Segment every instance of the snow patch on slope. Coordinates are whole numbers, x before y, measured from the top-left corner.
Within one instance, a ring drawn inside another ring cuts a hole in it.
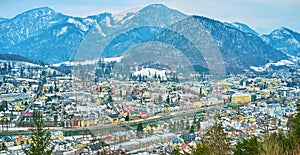
[[[88,31],[90,29],[88,27],[83,24],[79,21],[78,21],[73,18],[69,18],[68,21],[69,23],[74,24],[82,30],[84,31]]]
[[[249,68],[257,72],[262,72],[266,70],[264,67],[263,67],[249,66],[251,67]]]
[[[253,66],[252,66],[249,68],[257,72],[262,72],[267,70],[271,67],[269,66],[291,66],[295,64],[291,61],[289,60],[280,60],[280,61],[273,63],[268,63],[265,65],[261,67]]]
[[[121,61],[123,57],[121,56],[119,57],[115,57],[107,58],[103,58],[103,61],[106,62],[115,62],[113,61],[117,62],[121,62]]]
[[[100,60],[98,59],[92,59],[94,60],[89,60],[80,62],[76,62],[68,61],[60,63],[54,64],[51,65],[54,67],[59,67],[61,65],[70,66],[85,65],[91,65],[95,64]]]
[[[123,24],[127,21],[131,19],[136,15],[134,14],[130,16],[123,19],[120,23]]]
[[[112,27],[111,22],[109,17],[107,17],[106,16],[105,21],[107,27]]]
[[[55,64],[51,64],[53,65],[51,66],[58,67],[61,65],[71,66],[84,65],[90,65],[97,64],[100,59],[92,59],[94,60],[89,60],[78,62],[67,61],[65,62]],[[114,62],[112,61],[120,62],[122,60],[122,56],[118,57],[106,58],[100,58],[105,62]]]
[[[122,20],[127,16],[130,14],[136,13],[138,11],[142,9],[142,7],[138,7],[134,8],[122,11],[118,13],[114,14],[113,15],[113,20],[117,22],[121,21]]]
[[[96,29],[99,33],[99,34],[104,37],[108,36],[105,34],[100,26],[96,20],[89,18],[85,18],[84,21],[85,22],[89,24],[89,25],[95,27],[93,28],[97,28]]]
[[[68,28],[68,26],[67,28],[66,26],[61,29],[61,31],[55,36],[57,37],[67,32]]]
[[[101,36],[102,35],[104,37],[108,36],[103,32],[103,31],[101,27],[96,23],[95,27]]]
[[[264,66],[267,67],[267,68],[271,66],[271,65],[276,66],[290,66],[294,64],[294,63],[288,60],[281,60],[275,63],[269,63]]]

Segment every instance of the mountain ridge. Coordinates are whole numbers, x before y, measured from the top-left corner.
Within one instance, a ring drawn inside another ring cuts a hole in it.
[[[6,21],[10,19],[0,17],[0,23]]]
[[[243,23],[237,22],[230,23],[226,22],[224,22],[225,25],[235,28],[241,31],[246,33],[250,33],[254,35],[258,35],[256,36],[260,35],[254,30],[247,25]]]
[[[270,34],[266,35],[263,35],[262,38],[264,41],[272,46],[276,49],[281,51],[291,56],[300,56],[300,35],[299,33],[285,27],[281,27],[281,28],[273,30]]]
[[[121,53],[129,49],[126,43],[134,45],[148,41],[158,40],[163,42],[162,38],[162,31],[154,28],[152,32],[150,27],[159,27],[159,29],[168,29],[175,25],[181,25],[181,31],[188,29],[196,29],[193,25],[195,21],[210,34],[225,60],[227,69],[230,70],[241,70],[250,66],[276,61],[282,58],[287,58],[287,56],[277,49],[264,39],[265,42],[247,25],[240,23],[236,23],[232,25],[205,17],[197,16],[189,16],[177,10],[173,9],[161,4],[151,4],[137,11],[133,11],[128,13],[120,19],[115,20],[113,14],[107,12],[82,18],[64,15],[48,7],[44,7],[32,9],[18,15],[11,19],[0,22],[0,38],[0,53],[11,53],[21,55],[36,60],[42,60],[51,63],[56,63],[73,60],[82,55],[88,58],[93,58],[102,52],[110,57],[114,54],[112,49],[119,49],[114,51]],[[165,31],[163,34],[167,35],[171,38],[184,39],[169,31]],[[119,35],[124,35],[122,39],[118,40]],[[178,47],[185,46],[179,43]],[[135,39],[132,43],[129,39]],[[184,21],[186,25],[180,23]],[[112,51],[112,55],[107,54]],[[248,56],[250,61],[246,60]],[[144,30],[140,29],[144,26]],[[184,48],[188,50],[192,49]],[[188,53],[188,51],[182,52]],[[186,19],[193,18],[189,20]],[[176,42],[176,40],[171,41]]]

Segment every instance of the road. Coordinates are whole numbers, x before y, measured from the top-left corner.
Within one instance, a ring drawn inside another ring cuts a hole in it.
[[[37,100],[39,96],[42,91],[42,87],[43,85],[40,81],[39,85],[36,96],[35,96],[28,102],[28,106],[26,107],[25,111],[21,113],[19,117],[18,118],[15,123],[17,125],[15,126],[20,126],[22,121],[24,118],[24,112],[28,111],[30,110],[34,102],[35,101]]]
[[[91,131],[96,136],[109,132],[124,130],[124,127],[132,126],[136,125],[140,123],[146,123],[153,122],[161,120],[164,120],[176,117],[180,117],[188,115],[193,114],[207,110],[208,111],[216,109],[220,109],[222,107],[219,105],[213,105],[213,106],[194,109],[190,109],[178,111],[172,113],[166,114],[162,114],[157,117],[151,117],[143,119],[128,121],[130,122],[125,122],[117,124],[111,124],[98,126],[84,127],[62,128],[64,127],[49,127],[48,129],[51,131],[73,132],[81,132],[85,133],[85,131]],[[4,135],[15,134],[13,135],[20,134],[27,134],[31,133],[27,130],[31,128],[17,127],[16,127],[2,133],[0,133],[0,135]]]
[[[143,119],[135,120],[123,123],[124,124],[131,126],[136,125],[140,123],[144,123],[153,122],[161,120],[169,119],[175,117],[179,117],[184,116],[201,112],[206,111],[204,110],[209,111],[215,109],[220,109],[220,105],[216,105],[208,107],[204,107],[193,109],[188,109],[179,111],[171,112],[173,113],[168,113],[160,115],[158,116],[160,117],[155,117],[151,118],[151,117]]]

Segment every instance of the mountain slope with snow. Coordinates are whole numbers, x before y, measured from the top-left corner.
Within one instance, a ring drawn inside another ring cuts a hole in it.
[[[225,25],[235,28],[241,31],[246,33],[250,33],[254,35],[257,35],[258,37],[259,34],[248,26],[248,25],[242,23],[236,22],[231,23],[225,22],[224,23]]]
[[[292,56],[300,56],[300,34],[296,32],[286,28],[282,27],[282,28],[274,30],[268,35],[264,35],[262,36],[263,40],[278,50],[279,50]]]
[[[287,59],[286,55],[276,50],[269,45],[263,42],[260,37],[247,33],[246,34],[241,31],[214,20],[208,18],[196,16],[192,16],[174,24],[169,27],[174,27],[178,32],[176,32],[168,28],[150,27],[151,26],[132,29],[131,31],[118,35],[105,49],[104,56],[108,57],[121,55],[126,51],[134,48],[142,43],[150,41],[161,42],[172,46],[181,51],[191,64],[196,65],[200,65],[207,68],[207,60],[209,59],[211,50],[215,47],[219,49],[218,51],[221,55],[224,62],[226,70],[233,72],[237,72],[254,65],[263,65],[269,62],[274,62],[283,59]],[[178,33],[180,31],[184,31],[187,27],[189,29],[185,35]],[[192,35],[190,36],[197,36],[190,40],[185,37]],[[198,25],[203,32],[200,31],[196,28],[192,27]],[[202,40],[196,40],[199,36]],[[208,57],[204,58],[206,52]],[[197,46],[195,45],[195,41],[197,41]],[[163,51],[167,53],[171,51]]]
[[[276,40],[277,44],[272,41],[281,37],[264,36],[265,43],[261,38],[257,37],[257,33],[246,25],[239,23],[225,24],[218,21],[203,17],[195,16],[188,16],[176,10],[161,4],[152,4],[145,7],[126,11],[118,14],[104,13],[83,18],[64,15],[53,10],[47,7],[33,9],[20,14],[13,18],[0,22],[0,54],[8,53],[17,54],[35,60],[41,60],[51,64],[77,60],[95,59],[101,56],[110,57],[121,56],[125,51],[143,43],[150,41],[163,42],[181,51],[189,60],[194,65],[200,65],[207,68],[205,60],[199,51],[209,51],[210,45],[215,46],[221,54],[225,66],[228,71],[238,71],[251,66],[257,66],[271,62],[275,62],[288,57],[283,52],[290,54],[291,50],[294,54],[299,48],[299,34],[293,32],[289,30],[281,35],[286,38],[282,41]],[[189,35],[195,38],[190,40],[182,32],[187,30],[191,32]],[[203,33],[211,35],[200,40],[196,39],[203,37]],[[195,39],[199,44],[200,48],[194,43]]]
[[[73,59],[81,42],[88,33],[93,27],[99,27],[98,22],[102,20],[107,16],[112,15],[106,13],[91,17],[83,18],[67,16],[57,12],[47,7],[43,7],[30,10],[20,14],[13,18],[0,23],[0,34],[2,38],[0,41],[0,53],[8,53],[20,55],[35,60],[41,60],[50,63],[56,63]]]
[[[289,60],[281,60],[276,62],[270,63],[268,63],[262,66],[250,66],[249,68],[257,72],[263,72],[270,69],[275,66],[276,67],[289,67],[294,65],[295,63]]]

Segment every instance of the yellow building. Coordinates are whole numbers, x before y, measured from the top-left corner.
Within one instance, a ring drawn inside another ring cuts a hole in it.
[[[251,123],[252,123],[256,122],[256,118],[252,117],[248,119]]]
[[[85,127],[93,126],[97,125],[98,121],[95,119],[82,119],[81,121],[80,119],[80,124],[78,124],[78,126]]]
[[[83,148],[88,146],[90,143],[89,141],[85,141],[75,144],[74,148],[77,149]]]
[[[19,111],[23,110],[23,108],[22,110],[20,105],[15,105],[15,110]]]
[[[15,110],[20,111],[25,110],[25,106],[22,105],[21,102],[17,102],[14,107],[15,107]]]
[[[28,140],[29,139],[25,136],[20,136],[16,138],[15,141],[17,145],[20,145],[27,144]]]
[[[6,121],[10,121],[12,119],[8,116],[0,116],[0,122],[1,120]]]
[[[145,129],[147,130],[145,131],[151,131],[152,127],[149,125],[147,125]]]
[[[51,139],[63,139],[64,138],[63,133],[62,131],[53,131],[55,132],[51,132]]]
[[[264,82],[270,83],[273,82],[278,82],[278,79],[276,78],[262,78],[261,81]]]
[[[251,102],[251,95],[249,94],[244,94],[236,93],[232,95],[232,103],[235,104],[239,104]]]
[[[47,97],[43,95],[44,96],[40,97],[40,100],[46,100]]]
[[[200,101],[196,101],[198,102],[193,102],[193,106],[194,108],[201,107],[202,106],[202,102]]]
[[[164,112],[170,112],[171,109],[170,106],[165,106],[163,109]]]
[[[113,124],[116,123],[116,124],[120,122],[120,120],[118,116],[118,114],[111,114],[110,117],[111,124],[112,122]]]

